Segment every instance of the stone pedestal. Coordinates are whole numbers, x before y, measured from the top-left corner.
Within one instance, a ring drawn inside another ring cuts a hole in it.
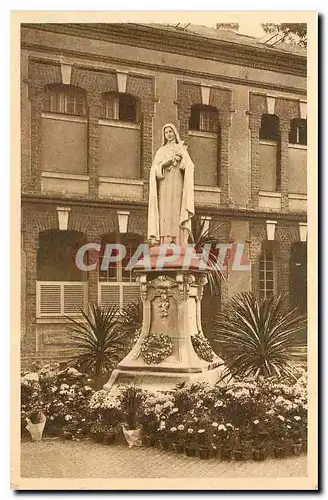
[[[152,391],[173,389],[178,382],[206,380],[215,383],[219,378],[223,369],[222,360],[213,353],[213,360],[210,362],[203,359],[195,352],[192,342],[192,337],[198,335],[203,337],[201,322],[201,302],[204,286],[207,281],[205,270],[194,268],[186,270],[175,267],[168,267],[160,271],[153,269],[149,271],[137,271],[143,305],[143,322],[142,331],[139,339],[128,355],[119,363],[104,388],[110,391],[115,384],[133,383],[138,387]],[[156,364],[146,364],[142,357],[141,348],[144,341],[150,333],[163,333],[168,335],[171,339],[173,346],[172,354],[160,363]]]

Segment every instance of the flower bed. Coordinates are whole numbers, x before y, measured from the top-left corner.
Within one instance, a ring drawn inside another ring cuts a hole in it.
[[[153,446],[204,459],[215,456],[227,460],[263,460],[269,456],[279,458],[307,451],[307,383],[306,372],[301,369],[295,374],[296,380],[287,380],[259,377],[255,379],[237,380],[223,387],[216,386],[212,387],[204,383],[182,385],[170,393],[150,393],[125,386],[116,388],[115,392],[110,394],[104,390],[94,392],[85,382],[84,376],[71,369],[53,372],[49,369],[31,374],[22,379],[22,421],[33,411],[43,411],[47,418],[46,433],[61,434],[65,431],[72,439],[79,439],[88,435],[98,441],[111,443],[118,433],[122,436],[122,423],[142,427],[144,445]]]
[[[73,439],[79,439],[88,434],[90,423],[92,417],[89,406],[89,400],[94,391],[88,384],[87,376],[72,368],[60,369],[58,365],[48,365],[40,369],[23,374],[21,381],[21,428],[22,434],[24,434],[26,425],[26,420],[33,412],[42,411],[45,415],[47,419],[44,431],[45,435],[52,436],[64,435]]]

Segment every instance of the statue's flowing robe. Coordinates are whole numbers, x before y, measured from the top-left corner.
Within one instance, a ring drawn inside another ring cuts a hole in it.
[[[194,166],[186,148],[180,140],[179,143],[167,143],[158,149],[154,158],[150,173],[149,199],[148,216],[148,238],[157,240],[161,243],[166,243],[173,242],[177,244],[184,245],[188,244],[188,235],[191,230],[191,219],[194,215]],[[172,158],[175,152],[182,156],[181,162],[175,166],[173,165],[167,168],[163,168],[163,163]],[[176,136],[179,137],[175,129]]]

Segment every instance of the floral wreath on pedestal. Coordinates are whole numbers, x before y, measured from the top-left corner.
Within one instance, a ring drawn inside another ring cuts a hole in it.
[[[209,342],[204,335],[200,332],[193,336],[191,336],[191,339],[194,350],[199,358],[209,362],[212,362],[214,358],[214,353],[211,346]]]
[[[144,361],[148,364],[158,364],[172,354],[173,350],[173,346],[172,341],[169,335],[162,333],[150,333],[146,338],[142,344],[141,349],[141,354]]]

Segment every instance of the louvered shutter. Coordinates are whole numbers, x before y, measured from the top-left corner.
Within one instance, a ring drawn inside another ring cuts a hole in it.
[[[120,285],[115,283],[99,283],[99,302],[101,307],[107,307],[111,305],[114,305],[120,308],[121,304],[121,298],[120,300],[121,292]]]
[[[140,289],[139,285],[135,284],[123,284],[123,306],[124,306],[130,302],[134,301],[140,298]]]
[[[37,283],[37,317],[53,316],[57,316],[61,315],[61,283],[45,282]]]
[[[63,311],[65,315],[72,315],[81,314],[81,309],[84,309],[86,304],[86,299],[85,295],[86,289],[85,283],[64,283],[63,285],[64,307],[64,311]]]

